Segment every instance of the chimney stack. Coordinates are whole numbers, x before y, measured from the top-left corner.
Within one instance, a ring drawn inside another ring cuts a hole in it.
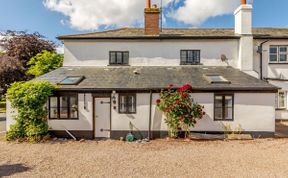
[[[156,6],[158,5],[153,5],[151,8],[151,0],[146,0],[146,7],[144,11],[144,30],[145,35],[159,35],[160,30],[159,25],[160,9]]]
[[[248,4],[247,3],[247,0],[241,0],[241,4],[244,5]]]

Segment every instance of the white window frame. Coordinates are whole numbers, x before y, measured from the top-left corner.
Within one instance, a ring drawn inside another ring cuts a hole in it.
[[[277,63],[275,64],[280,63],[284,63],[284,64],[288,63],[288,46],[286,45],[271,45],[269,48],[269,63]],[[278,55],[277,56],[277,60],[275,61],[271,61],[271,54]],[[283,54],[285,55],[286,53],[286,61],[280,61],[280,55],[284,55]],[[270,50],[273,46],[275,48],[277,49],[277,53],[271,53]],[[286,47],[286,52],[284,53],[285,52],[280,52],[280,48],[284,48],[282,47]]]
[[[279,92],[278,90],[277,97],[277,103],[276,101],[277,105],[277,109],[286,109],[287,107],[287,91],[280,90]],[[284,106],[280,106],[280,93],[284,93]]]

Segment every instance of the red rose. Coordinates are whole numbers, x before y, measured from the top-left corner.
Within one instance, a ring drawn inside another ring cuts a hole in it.
[[[157,99],[156,102],[158,104],[162,101],[159,99]]]
[[[172,88],[174,85],[173,84],[169,84],[168,87],[168,88]]]

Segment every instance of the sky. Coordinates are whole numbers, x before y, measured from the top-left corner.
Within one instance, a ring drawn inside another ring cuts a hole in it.
[[[58,35],[80,33],[99,31],[124,27],[143,27],[143,9],[145,6],[145,0],[0,0],[1,9],[0,12],[0,31],[12,30],[34,32],[38,32],[57,44],[62,45],[56,38]],[[240,5],[240,0],[162,0],[163,14],[163,27],[172,28],[219,28],[234,27],[234,19],[233,12]],[[281,27],[288,28],[288,13],[287,9],[288,5],[288,0],[248,0],[253,6],[253,27]],[[161,0],[152,0],[152,3],[160,5]]]

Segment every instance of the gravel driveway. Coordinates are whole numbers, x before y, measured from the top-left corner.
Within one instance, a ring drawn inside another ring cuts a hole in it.
[[[64,142],[56,141],[40,144],[21,144],[0,142],[0,176],[25,177],[131,177],[213,177],[287,177],[288,173],[288,139],[262,139],[264,140],[244,141],[181,141],[157,140],[147,144],[128,143],[117,141],[90,141],[80,142],[68,141]]]

